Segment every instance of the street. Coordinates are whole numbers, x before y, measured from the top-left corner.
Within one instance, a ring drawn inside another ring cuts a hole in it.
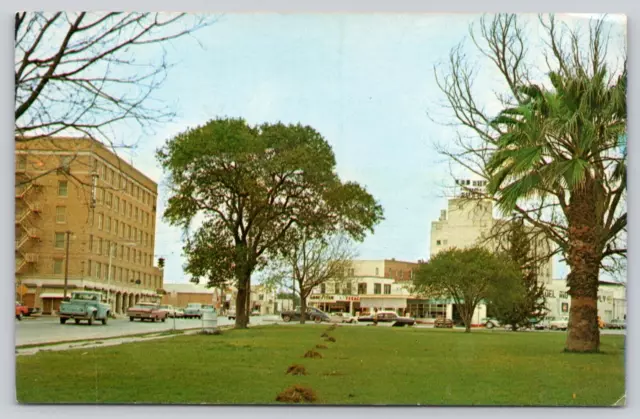
[[[62,325],[57,317],[41,317],[16,322],[16,346],[24,345],[73,340],[90,339],[98,339],[151,332],[162,332],[174,329],[174,319],[169,319],[165,322],[142,322],[138,320],[130,322],[128,318],[116,319],[110,319],[108,325],[104,326],[100,323],[90,326],[85,322],[78,324],[72,322]],[[180,330],[201,327],[203,321],[196,319],[175,319],[175,328]],[[269,317],[256,316],[249,319],[252,325],[263,324]],[[225,317],[218,317],[218,324],[222,326],[234,324],[234,320],[229,320]]]

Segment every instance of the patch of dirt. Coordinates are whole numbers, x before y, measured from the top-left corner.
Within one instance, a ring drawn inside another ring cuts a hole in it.
[[[311,403],[317,400],[317,397],[313,389],[299,385],[293,385],[276,396],[276,401],[288,403],[301,403],[306,402]]]
[[[328,349],[328,347],[327,346],[322,344],[320,344],[316,345],[316,348],[319,349]]]
[[[289,366],[287,370],[286,374],[297,375],[307,375],[307,373],[305,367],[301,365],[297,364],[292,364],[294,365]]]
[[[333,337],[330,336],[326,338],[325,341],[334,342],[336,342],[336,339]]]
[[[310,350],[305,353],[304,358],[310,358],[315,359],[324,357],[320,353],[312,350]]]

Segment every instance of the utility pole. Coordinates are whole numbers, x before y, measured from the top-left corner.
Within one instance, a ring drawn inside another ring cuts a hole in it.
[[[106,300],[108,304],[111,304],[111,295],[110,290],[112,271],[112,263],[114,244],[113,242],[110,243],[109,254],[108,276],[107,285],[107,300]]]
[[[69,251],[70,237],[71,231],[66,231],[66,247],[65,266],[64,287],[63,298],[65,299],[67,298],[68,280],[68,269],[69,255]]]

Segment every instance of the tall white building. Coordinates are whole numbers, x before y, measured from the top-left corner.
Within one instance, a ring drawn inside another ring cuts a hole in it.
[[[439,219],[431,223],[430,252],[431,256],[449,248],[465,248],[477,245],[484,245],[490,248],[495,248],[495,243],[486,239],[495,235],[504,221],[494,217],[494,206],[493,201],[486,199],[470,199],[468,193],[462,192],[456,197],[449,199],[447,209],[441,211]],[[552,258],[541,264],[538,274],[539,281],[550,284],[553,278],[553,267]],[[533,242],[532,250],[536,256],[548,254],[551,244],[540,233]],[[470,185],[464,187],[466,191],[482,188],[485,184],[477,184],[484,181],[457,180],[458,184]]]

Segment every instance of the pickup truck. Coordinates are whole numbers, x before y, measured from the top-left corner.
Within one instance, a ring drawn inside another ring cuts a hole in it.
[[[70,299],[63,301],[58,312],[60,323],[64,325],[68,319],[73,319],[77,325],[82,320],[87,320],[89,325],[92,325],[94,321],[100,320],[105,326],[111,313],[111,307],[109,304],[102,302],[102,293],[98,292],[82,291],[72,293]]]
[[[16,307],[15,316],[17,320],[22,320],[22,316],[28,316],[29,314],[29,308],[23,305],[18,302],[16,302]]]
[[[161,309],[159,305],[154,303],[138,303],[127,310],[127,315],[132,323],[136,319],[140,319],[140,321],[149,320],[152,322],[159,320],[165,323],[167,316],[167,311]]]

